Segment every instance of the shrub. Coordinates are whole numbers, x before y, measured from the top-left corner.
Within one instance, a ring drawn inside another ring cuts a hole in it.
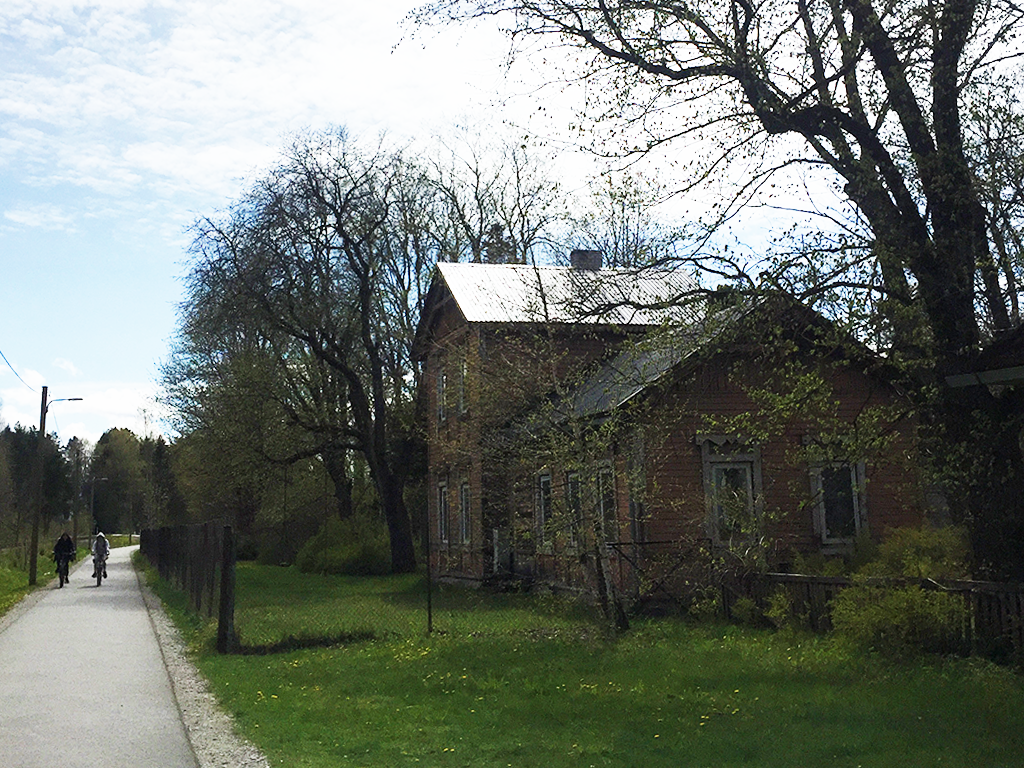
[[[258,542],[254,536],[244,536],[239,538],[237,545],[236,556],[237,560],[242,561],[255,561],[259,554],[259,547]]]
[[[960,579],[969,577],[969,549],[964,531],[957,526],[932,527],[927,525],[920,528],[900,528],[889,531],[886,540],[878,546],[876,558],[859,569],[858,574],[868,576],[922,578],[941,579]]]
[[[337,517],[330,517],[323,525],[317,534],[307,541],[298,552],[296,562],[301,572],[312,573],[348,575],[383,575],[391,572],[391,563],[387,532],[383,524],[368,514],[357,514],[344,520]]]
[[[936,590],[927,590],[917,585],[873,586],[862,582],[869,577],[920,579],[965,578],[968,574],[969,551],[963,531],[954,527],[934,528],[926,526],[916,529],[897,529],[890,532],[888,537],[878,548],[876,558],[862,567],[855,576],[861,583],[843,590],[832,603],[832,621],[836,632],[860,646],[891,655],[904,656],[916,651],[943,653],[962,650],[965,623],[968,619],[968,608],[960,596]]]
[[[735,600],[731,607],[731,614],[733,619],[741,624],[748,626],[757,626],[762,623],[763,617],[758,609],[754,600],[748,597],[740,597]]]
[[[961,651],[964,625],[967,618],[967,607],[958,595],[935,591],[927,591],[916,585],[896,587],[876,587],[862,584],[847,588],[837,596],[833,604],[832,621],[836,632],[862,648],[874,650],[890,656],[906,656],[918,651],[938,653]]]
[[[711,587],[704,587],[695,591],[690,600],[687,611],[689,615],[699,620],[708,620],[721,618],[723,614],[721,590]]]
[[[793,557],[791,568],[792,573],[823,576],[843,576],[849,572],[846,562],[840,557],[826,557],[819,553],[808,555],[797,553]]]
[[[799,612],[792,595],[785,587],[779,587],[767,598],[767,606],[764,612],[765,619],[777,629],[781,631],[795,632],[801,630],[809,629],[809,616],[806,610]]]

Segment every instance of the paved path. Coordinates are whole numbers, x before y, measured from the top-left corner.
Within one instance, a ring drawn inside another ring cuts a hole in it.
[[[70,583],[60,590],[55,584],[28,598],[32,604],[0,630],[0,765],[8,768],[197,768],[198,764],[186,734],[154,629],[142,596],[140,584],[128,557],[135,548],[113,549],[108,564],[108,579],[97,589],[88,558],[72,571]]]

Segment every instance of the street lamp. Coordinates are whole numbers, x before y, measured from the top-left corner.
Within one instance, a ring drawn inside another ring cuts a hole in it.
[[[106,477],[101,477],[92,479],[90,493],[90,516],[94,529],[96,528],[94,511],[95,489],[96,482],[106,482],[110,479]]]
[[[40,421],[37,448],[37,465],[38,469],[37,488],[37,502],[34,510],[29,561],[29,586],[35,585],[37,580],[37,567],[41,508],[43,504],[43,449],[45,434],[46,415],[49,407],[53,402],[70,401],[80,401],[84,398],[63,398],[47,400],[48,387],[43,385],[41,398]]]

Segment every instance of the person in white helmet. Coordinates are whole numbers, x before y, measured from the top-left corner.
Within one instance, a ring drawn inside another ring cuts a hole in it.
[[[106,578],[106,560],[109,554],[110,546],[108,541],[102,532],[98,532],[92,544],[91,552],[93,557],[94,565],[93,578],[95,578],[98,570],[102,569],[103,577]]]

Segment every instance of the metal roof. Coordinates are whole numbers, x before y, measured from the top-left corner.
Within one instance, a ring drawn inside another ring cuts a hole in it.
[[[616,355],[599,367],[570,395],[569,400],[560,410],[565,414],[570,413],[577,418],[607,413],[623,405],[651,385],[655,383],[698,348],[701,337],[695,328],[685,329],[680,328],[653,336],[633,344],[628,344]]]
[[[590,270],[567,267],[442,262],[437,268],[467,322],[496,323],[578,323],[632,326],[653,326],[668,322],[691,322],[696,314],[684,299],[695,294],[698,285],[681,270],[642,270],[610,269]]]

